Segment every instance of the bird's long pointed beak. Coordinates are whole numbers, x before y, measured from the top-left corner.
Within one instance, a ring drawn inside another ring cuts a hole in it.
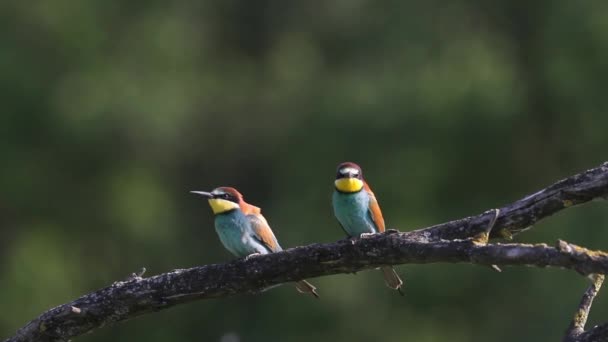
[[[200,195],[207,198],[212,198],[214,197],[213,194],[209,193],[210,192],[198,191],[189,191],[192,193]]]

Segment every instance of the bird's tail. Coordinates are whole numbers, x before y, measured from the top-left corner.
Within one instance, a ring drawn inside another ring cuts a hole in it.
[[[403,284],[403,282],[394,269],[390,266],[384,266],[380,268],[383,273],[386,285],[390,288],[393,289],[397,290],[401,293],[400,289]]]
[[[316,298],[320,298],[316,291],[316,287],[311,284],[305,280],[302,280],[295,283],[296,289],[301,293],[308,293],[312,295]]]

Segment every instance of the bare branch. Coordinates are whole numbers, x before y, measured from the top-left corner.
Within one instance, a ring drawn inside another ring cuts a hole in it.
[[[550,266],[575,270],[583,275],[608,273],[608,253],[593,251],[559,240],[555,248],[544,244],[487,244],[488,238],[516,234],[537,221],[567,207],[608,196],[608,162],[601,166],[568,178],[510,205],[475,216],[412,232],[400,233],[393,231],[354,240],[342,240],[334,243],[309,245],[258,257],[170,272],[147,278],[141,278],[141,274],[135,274],[127,279],[81,297],[72,302],[51,309],[18,330],[15,336],[8,338],[6,342],[29,341],[65,341],[105,325],[194,300],[225,297],[243,293],[258,293],[271,286],[297,280],[341,273],[351,273],[384,265],[436,263],[472,263],[490,267],[494,265],[509,266],[521,265],[541,267]],[[601,325],[579,336],[608,337],[608,327]]]
[[[594,199],[608,198],[608,161],[597,167],[564,179],[542,190],[527,196],[513,203],[500,208],[500,213],[494,228],[490,234],[490,238],[509,238],[529,228],[538,221],[566,208],[585,203]],[[477,236],[483,233],[491,216],[487,212],[482,214],[448,222],[434,226],[409,232],[410,238],[429,242],[443,240],[462,239]]]
[[[340,273],[350,273],[389,264],[433,263],[437,262],[468,263],[487,265],[499,264],[504,266],[521,265],[542,267],[551,266],[572,269],[584,274],[608,272],[608,255],[601,252],[594,252],[560,241],[560,249],[543,244],[532,245],[522,244],[495,244],[481,245],[471,240],[427,243],[412,242],[401,234],[379,234],[364,239],[344,240],[328,244],[317,244],[291,249],[284,252],[260,256],[246,260],[240,259],[224,264],[217,264],[175,271],[148,278],[139,278],[117,283],[50,310],[18,331],[17,335],[6,341],[59,341],[80,335],[100,326],[127,319],[149,312],[168,308],[176,304],[201,299],[224,297],[242,293],[256,293],[274,285],[296,280]]]
[[[584,333],[584,328],[594,299],[598,294],[604,279],[604,274],[599,275],[590,275],[592,282],[584,294],[579,305],[577,312],[576,312],[570,325],[566,332],[566,335],[564,339],[565,342],[570,342],[579,341],[578,337]]]

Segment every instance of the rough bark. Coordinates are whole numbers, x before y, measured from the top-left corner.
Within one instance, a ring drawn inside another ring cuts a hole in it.
[[[273,254],[235,260],[231,262],[178,270],[146,278],[135,275],[126,281],[121,281],[49,310],[30,322],[5,341],[65,341],[100,327],[147,313],[168,308],[178,304],[201,299],[225,297],[245,293],[258,293],[271,286],[296,280],[342,273],[351,273],[383,265],[437,263],[469,263],[490,266],[514,266],[557,267],[574,270],[583,275],[608,273],[608,253],[593,251],[562,241],[553,246],[542,244],[515,244],[487,243],[491,237],[509,237],[521,232],[536,222],[560,210],[598,198],[606,198],[608,194],[608,162],[598,167],[570,177],[498,210],[491,210],[479,215],[405,233],[393,231],[353,240],[343,240],[333,243],[308,245]],[[578,330],[571,341],[596,341],[608,338],[608,327],[604,325],[585,331]]]
[[[608,199],[608,161],[600,166],[572,176],[557,182],[546,188],[525,197],[515,202],[500,208],[500,214],[493,229],[490,233],[490,238],[509,238],[524,231],[540,220],[566,208],[585,203],[594,199]],[[429,242],[441,240],[461,239],[483,235],[489,219],[487,213],[486,213],[444,223],[427,228],[413,231],[407,233],[409,238]]]
[[[583,333],[577,337],[574,341],[581,342],[604,342],[608,341],[608,323],[604,323],[604,324],[594,327]]]
[[[566,332],[564,342],[576,341],[580,341],[580,336],[585,332],[584,330],[592,304],[600,289],[604,281],[604,274],[590,275],[592,283],[584,294],[579,305],[579,309],[576,311],[572,321]],[[592,340],[596,342],[597,338]]]

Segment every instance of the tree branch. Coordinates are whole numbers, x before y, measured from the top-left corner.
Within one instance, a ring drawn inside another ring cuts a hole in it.
[[[574,341],[581,342],[604,342],[608,341],[608,323],[604,323],[593,328],[585,332],[578,336],[578,338]]]
[[[608,162],[599,167],[568,178],[497,211],[489,211],[483,214],[411,232],[401,233],[394,231],[353,240],[342,240],[334,243],[310,245],[291,249],[278,253],[237,260],[222,264],[216,264],[169,272],[148,278],[142,278],[137,275],[49,310],[30,322],[5,341],[64,341],[105,325],[194,300],[225,297],[243,293],[258,293],[271,286],[297,280],[341,273],[350,273],[385,265],[434,263],[439,262],[510,266],[521,265],[541,267],[549,266],[571,269],[584,275],[608,273],[608,253],[593,251],[559,240],[555,248],[544,244],[487,244],[488,238],[517,234],[533,223],[562,209],[608,195]],[[608,336],[608,327],[597,327],[580,336],[596,331],[596,336]]]
[[[488,238],[509,238],[524,231],[540,220],[549,216],[561,210],[596,199],[608,199],[608,161],[597,167],[561,180],[546,188],[500,208],[500,214],[493,229]],[[408,232],[408,238],[429,242],[443,240],[463,239],[483,235],[489,216],[485,213],[480,215],[465,218],[444,223],[427,228]]]
[[[584,333],[584,328],[594,299],[598,294],[604,280],[604,274],[598,275],[589,275],[592,279],[592,283],[584,294],[579,305],[579,308],[575,314],[571,323],[566,332],[564,342],[574,342],[579,341],[580,335]]]

